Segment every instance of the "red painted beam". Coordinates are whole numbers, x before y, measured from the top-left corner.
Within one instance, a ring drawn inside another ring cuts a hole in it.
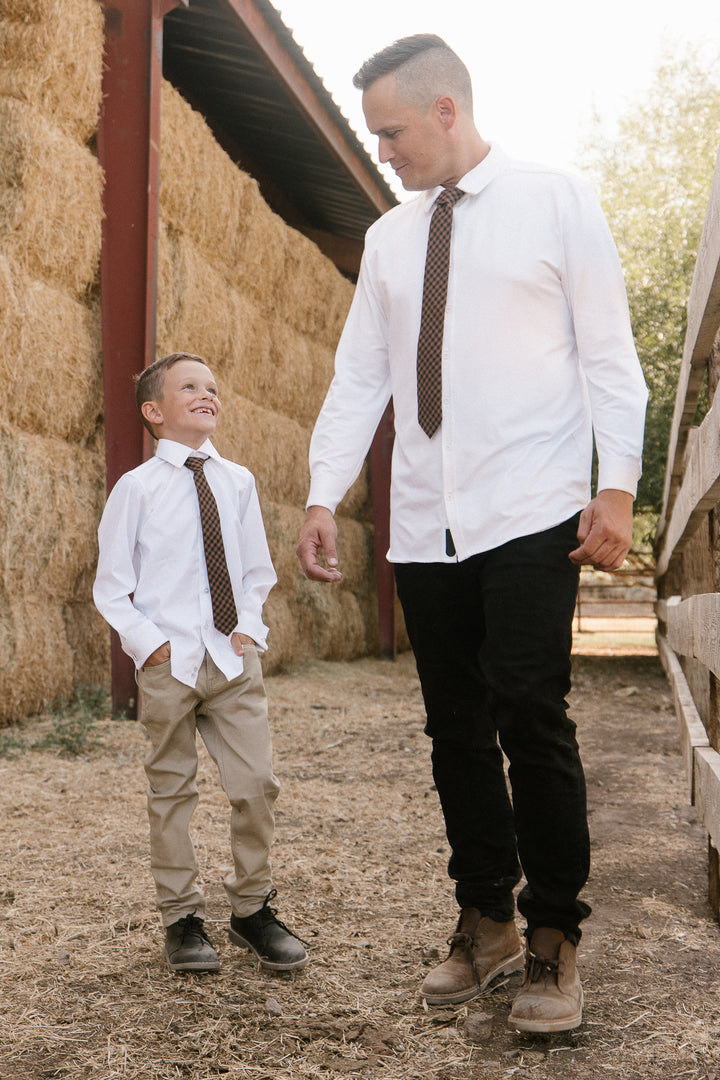
[[[395,204],[377,181],[374,171],[359,165],[357,151],[348,143],[346,123],[339,125],[319,100],[316,88],[311,85],[289,54],[285,46],[268,22],[253,0],[222,0],[225,4],[240,20],[258,53],[275,73],[317,134],[335,156],[341,168],[354,178],[359,187],[380,215],[388,210]]]
[[[390,542],[390,492],[391,464],[394,436],[394,411],[392,400],[386,410],[376,432],[370,451],[370,462],[375,535],[374,539],[379,628],[379,649],[381,658],[394,659],[397,653],[395,619],[395,585],[392,565],[386,557]]]
[[[105,416],[107,490],[111,489],[122,474],[142,462],[146,448],[134,401],[133,375],[154,359],[155,341],[162,36],[162,17],[182,0],[105,0],[105,44],[102,109],[98,132],[98,154],[105,175],[103,236],[100,267]],[[137,694],[132,661],[122,652],[117,634],[112,633],[112,684],[113,710],[135,715]]]

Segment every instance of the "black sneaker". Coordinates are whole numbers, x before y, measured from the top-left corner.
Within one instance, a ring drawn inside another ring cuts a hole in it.
[[[217,971],[220,967],[220,962],[204,929],[204,921],[193,914],[189,914],[166,928],[164,955],[169,967],[174,971]]]
[[[274,889],[268,893],[261,908],[251,916],[240,918],[232,913],[229,934],[229,939],[233,944],[250,949],[259,959],[262,967],[279,971],[284,971],[302,968],[308,963],[309,958],[302,941],[285,926],[276,916],[276,910],[268,906],[270,902],[277,894]]]

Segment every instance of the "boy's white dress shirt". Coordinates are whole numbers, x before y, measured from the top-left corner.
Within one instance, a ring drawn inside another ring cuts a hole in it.
[[[613,241],[595,194],[584,180],[547,168],[512,161],[495,147],[457,185],[466,193],[454,209],[443,353],[443,418],[439,431],[429,440],[417,421],[416,368],[428,227],[438,187],[390,210],[369,229],[357,289],[336,356],[336,373],[312,437],[310,457],[312,481],[308,503],[334,509],[357,476],[387,402],[393,395],[396,432],[392,469],[390,561],[447,562],[445,531],[450,528],[459,560],[521,536],[542,531],[568,519],[589,502],[593,430],[599,455],[599,488],[617,488],[635,494],[639,472],[647,392],[634,347],[623,276]]]
[[[176,680],[194,687],[206,649],[228,680],[243,672],[243,659],[232,650],[230,638],[215,629],[204,552],[199,507],[193,474],[183,463],[194,452],[207,457],[204,472],[217,502],[230,577],[238,615],[237,631],[253,638],[261,651],[266,649],[268,629],[262,621],[262,607],[277,578],[272,565],[253,476],[246,468],[221,457],[208,439],[197,451],[176,442],[161,438],[154,457],[121,477],[111,492],[99,528],[99,559],[94,591],[95,604],[107,622],[118,631],[123,648],[139,669],[153,652],[168,640],[171,646],[171,671]]]

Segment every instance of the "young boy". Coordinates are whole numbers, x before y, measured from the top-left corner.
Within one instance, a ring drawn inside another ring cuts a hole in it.
[[[247,469],[220,457],[210,440],[221,413],[216,382],[202,358],[178,352],[155,361],[136,378],[136,399],[143,423],[158,441],[156,456],[121,477],[111,493],[99,527],[99,562],[93,597],[100,613],[120,634],[122,646],[136,664],[142,720],[152,746],[146,758],[152,870],[165,931],[164,957],[174,971],[215,971],[221,966],[204,928],[205,900],[197,885],[197,865],[188,827],[198,800],[196,730],[216,763],[231,809],[231,842],[233,869],[224,882],[231,906],[230,941],[253,951],[264,967],[280,971],[302,968],[309,960],[302,943],[275,915],[269,860],[274,824],[273,806],[279,789],[272,767],[266,700],[258,652],[265,650],[267,629],[262,620],[262,605],[277,579],[270,558],[253,477]]]

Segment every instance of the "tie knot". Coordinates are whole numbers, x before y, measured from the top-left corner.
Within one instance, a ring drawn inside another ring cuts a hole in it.
[[[205,459],[195,455],[192,455],[187,458],[184,464],[187,467],[197,475],[203,472],[204,469]]]
[[[460,189],[456,187],[450,187],[443,190],[436,200],[435,207],[453,207],[465,193]]]

